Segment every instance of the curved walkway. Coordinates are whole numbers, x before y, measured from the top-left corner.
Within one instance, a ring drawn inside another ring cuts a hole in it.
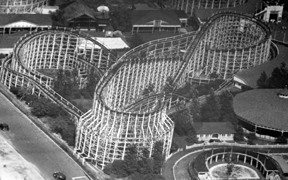
[[[192,179],[189,176],[188,170],[188,166],[189,162],[201,152],[212,148],[216,148],[227,147],[227,145],[221,145],[223,146],[217,145],[207,145],[205,146],[192,148],[181,151],[171,156],[164,164],[162,168],[162,175],[165,179],[166,180],[188,180]],[[280,150],[287,149],[287,147],[275,146],[274,148],[270,147],[271,148],[265,148],[260,145],[259,146],[255,145],[255,147],[245,147],[248,149],[254,149],[255,151],[259,151],[259,149],[262,149],[263,153],[269,153],[272,148],[275,152],[272,153],[278,152],[276,151]],[[176,172],[177,170],[181,170],[181,172]],[[189,177],[188,179],[184,177]],[[267,152],[263,152],[266,151],[267,149]]]
[[[164,164],[162,168],[162,175],[165,179],[166,180],[175,180],[174,177],[173,171],[174,173],[173,167],[178,160],[187,154],[192,153],[194,154],[191,154],[191,158],[192,158],[197,155],[193,153],[195,151],[201,149],[199,148],[192,148],[194,149],[190,149],[182,151],[181,151],[169,158]],[[190,158],[190,155],[189,156]]]

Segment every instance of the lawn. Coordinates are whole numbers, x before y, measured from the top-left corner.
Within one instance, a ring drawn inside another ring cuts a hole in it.
[[[78,99],[74,99],[70,101],[78,108],[84,112],[86,112],[92,108],[93,100],[94,99],[87,99],[82,98]]]

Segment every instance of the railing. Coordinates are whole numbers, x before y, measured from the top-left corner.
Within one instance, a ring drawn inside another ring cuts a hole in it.
[[[31,82],[34,86],[40,90],[40,94],[42,91],[46,97],[47,96],[50,99],[56,103],[61,105],[70,113],[74,115],[79,118],[79,117],[84,113],[75,106],[64,98],[51,88],[48,86],[44,86],[40,83],[29,76],[24,74],[22,74],[10,69],[5,69],[10,72],[8,73],[14,74],[19,77],[21,77],[25,79],[27,81]]]
[[[197,148],[197,147],[201,147],[205,148],[205,146],[232,146],[236,147],[253,148],[288,148],[288,144],[277,144],[273,145],[269,144],[261,145],[257,144],[253,145],[247,144],[241,144],[234,142],[236,143],[220,142],[213,142],[211,143],[207,143],[195,144],[188,146],[186,144],[186,149]]]

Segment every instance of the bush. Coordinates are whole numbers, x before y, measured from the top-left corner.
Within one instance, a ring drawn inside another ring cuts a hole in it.
[[[46,116],[53,117],[57,117],[60,113],[61,109],[57,104],[53,103],[49,100],[45,98],[39,98],[29,101],[29,105],[32,109],[31,108],[31,113],[35,116],[39,118],[42,117]]]
[[[176,152],[179,148],[177,144],[176,143],[172,141],[171,148],[170,149],[170,153]]]
[[[10,88],[10,92],[11,92],[15,95],[16,95],[17,98],[20,98],[18,96],[20,88],[16,87],[12,87]]]

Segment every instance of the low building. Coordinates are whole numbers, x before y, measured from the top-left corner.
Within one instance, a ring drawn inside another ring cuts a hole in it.
[[[174,33],[178,32],[181,27],[181,23],[178,17],[174,11],[170,10],[133,10],[131,16],[132,30],[132,34],[135,33],[152,33],[156,31],[165,31],[174,32]]]
[[[203,122],[199,123],[194,123],[194,128],[195,128],[198,140],[199,141],[219,140],[222,141],[233,141],[235,131],[233,125],[229,122]]]
[[[52,27],[52,20],[50,15],[48,14],[36,14],[38,15],[32,14],[0,14],[0,34],[4,35],[5,34],[11,34],[16,32],[25,30],[28,31],[43,30],[48,29]]]
[[[62,7],[64,12],[63,18],[67,23],[68,27],[75,29],[87,31],[93,30],[98,31],[105,31],[106,27],[109,26],[110,22],[109,12],[96,12],[89,7],[85,4],[79,1],[75,1],[75,2],[69,4],[65,7]]]
[[[267,22],[277,22],[275,23],[281,22],[284,8],[284,4],[279,4],[278,1],[264,1],[264,6],[265,8],[261,11],[255,14],[256,17],[262,17],[263,20]]]
[[[254,133],[258,137],[267,139],[274,140],[278,137],[284,136],[288,138],[288,122],[287,124],[288,113],[287,111],[288,101],[286,97],[288,96],[288,89],[255,89],[253,90],[247,91],[236,95],[233,100],[234,111],[238,119],[239,124],[243,127],[244,132],[250,133]]]

